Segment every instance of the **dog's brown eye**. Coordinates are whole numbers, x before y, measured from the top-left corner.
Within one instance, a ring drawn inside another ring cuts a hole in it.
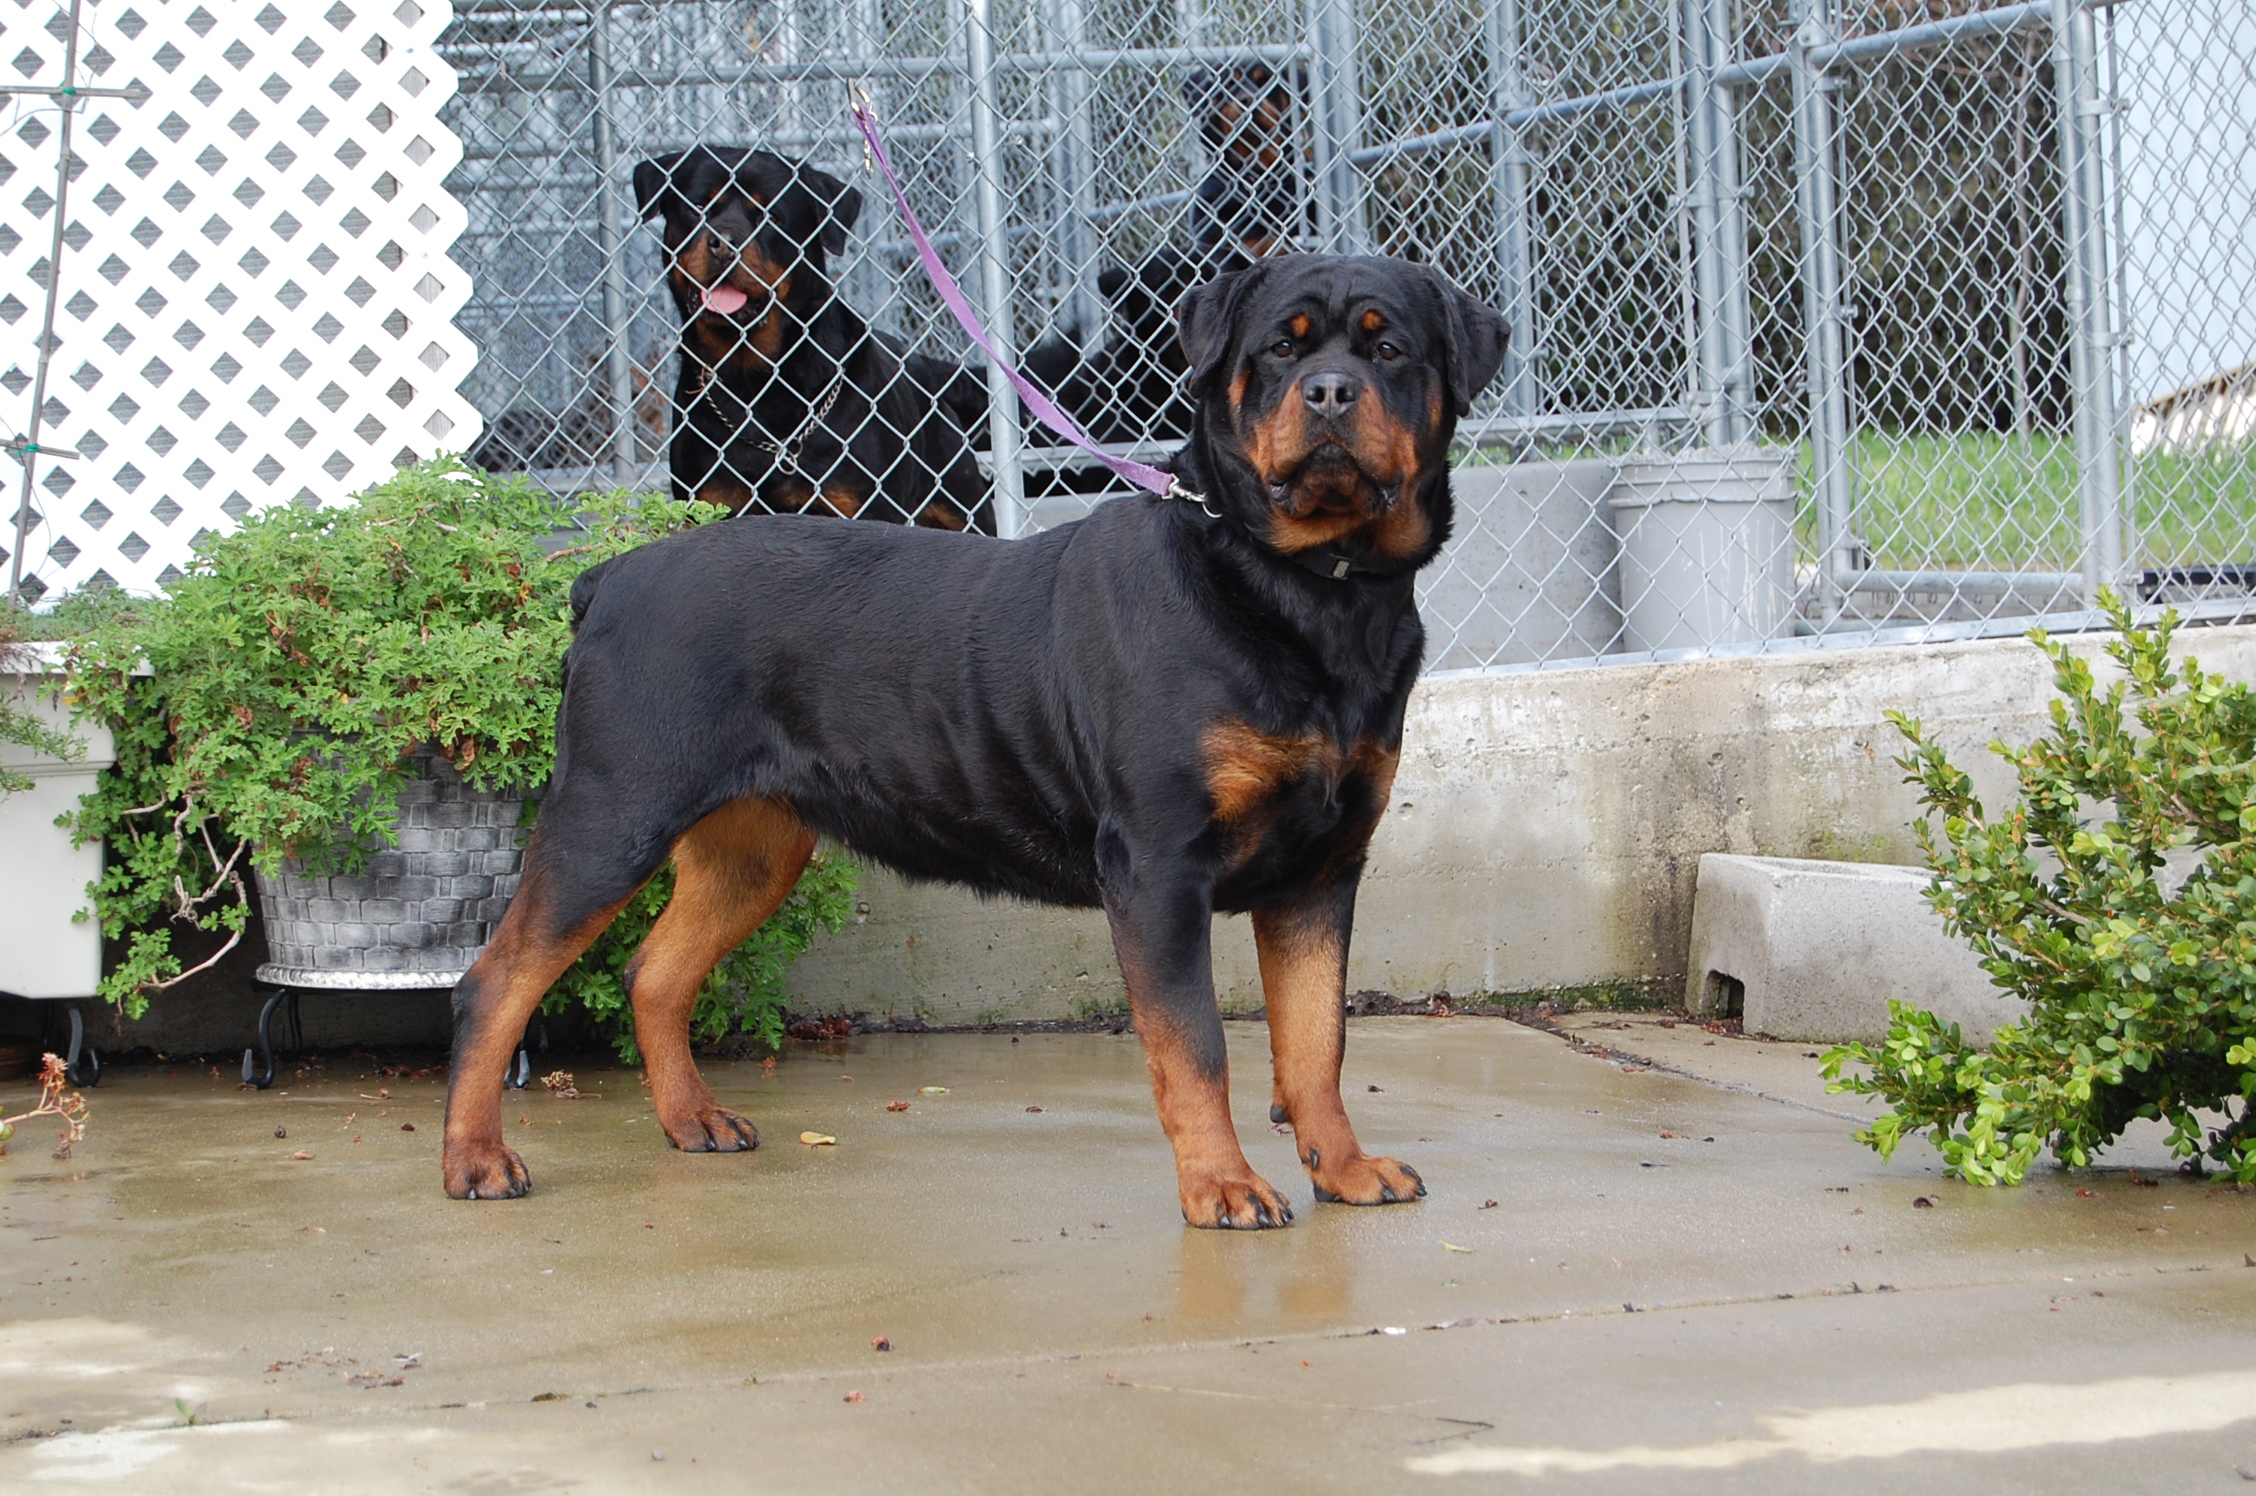
[[[1294,350],[1294,344],[1289,340],[1280,340],[1271,347],[1272,354],[1281,359],[1292,357]]]
[[[1400,357],[1400,350],[1390,342],[1383,341],[1376,345],[1375,352],[1377,357],[1384,361],[1393,361]]]

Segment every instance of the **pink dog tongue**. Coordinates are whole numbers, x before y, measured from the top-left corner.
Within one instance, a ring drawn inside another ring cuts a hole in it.
[[[705,308],[726,315],[733,315],[744,307],[749,299],[746,292],[734,286],[724,284],[704,290],[702,301]]]

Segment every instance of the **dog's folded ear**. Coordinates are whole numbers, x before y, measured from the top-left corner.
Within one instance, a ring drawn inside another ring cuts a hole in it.
[[[682,160],[683,153],[673,153],[635,164],[632,179],[636,197],[638,221],[647,221],[661,212],[661,198],[671,185],[674,170]]]
[[[1249,291],[1262,279],[1270,262],[1262,261],[1240,270],[1225,273],[1190,290],[1177,304],[1175,312],[1178,334],[1188,369],[1188,381],[1195,391],[1208,386],[1229,357],[1238,311]]]
[[[807,188],[823,206],[823,218],[818,240],[827,254],[835,256],[844,254],[848,235],[858,219],[863,201],[860,191],[821,169],[801,164],[796,169],[797,180]]]
[[[1500,313],[1476,299],[1435,270],[1431,272],[1446,310],[1448,339],[1446,371],[1451,403],[1457,417],[1468,416],[1473,401],[1498,373],[1508,345],[1508,330]]]

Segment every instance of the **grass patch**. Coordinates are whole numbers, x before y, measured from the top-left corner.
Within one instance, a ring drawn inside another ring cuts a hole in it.
[[[2077,570],[2080,565],[2082,529],[2073,442],[2063,434],[2039,433],[2027,439],[1995,434],[1912,436],[1864,431],[1852,443],[1858,529],[1881,569]],[[2155,453],[2125,464],[2135,565],[2150,568],[2256,560],[2256,446],[2226,446],[2195,454]],[[1805,448],[1801,464],[1801,500],[1796,531],[1806,554],[1816,547],[1811,461]]]

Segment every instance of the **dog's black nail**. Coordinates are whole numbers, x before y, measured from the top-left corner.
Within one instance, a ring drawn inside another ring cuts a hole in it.
[[[1287,1108],[1280,1104],[1272,1104],[1269,1110],[1269,1119],[1273,1124],[1282,1123],[1288,1120],[1289,1112]]]

